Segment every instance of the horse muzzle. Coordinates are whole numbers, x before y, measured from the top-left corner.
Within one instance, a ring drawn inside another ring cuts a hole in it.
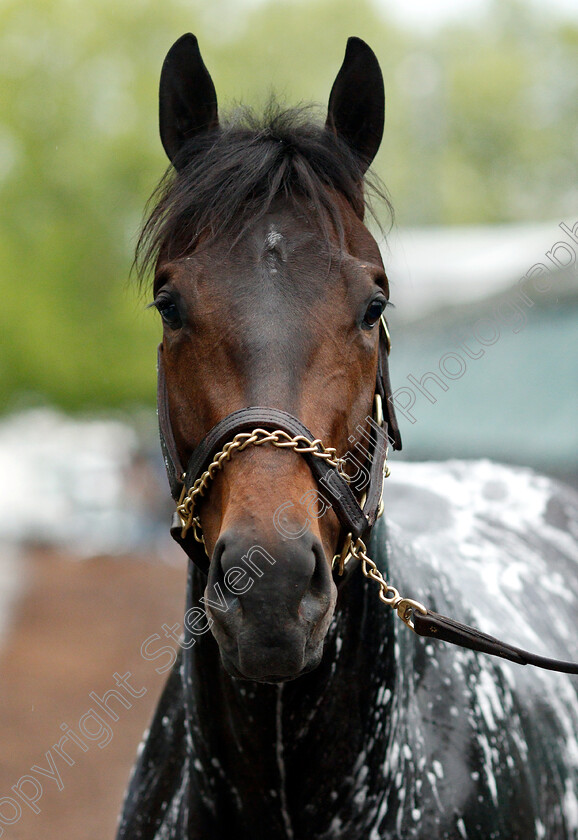
[[[252,544],[250,538],[239,527],[227,531],[218,538],[211,561],[205,596],[206,612],[212,621],[211,630],[219,645],[224,668],[234,677],[257,681],[278,682],[295,678],[317,666],[321,660],[324,640],[335,606],[337,591],[320,542],[310,531],[297,540],[282,539],[269,540],[267,546]]]

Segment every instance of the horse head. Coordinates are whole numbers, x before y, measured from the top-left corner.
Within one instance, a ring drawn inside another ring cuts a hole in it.
[[[342,472],[367,475],[367,459],[361,444],[370,438],[383,328],[380,321],[388,302],[388,284],[377,243],[364,224],[364,176],[380,145],[384,119],[384,86],[376,57],[365,43],[352,37],[332,89],[325,124],[315,125],[303,112],[272,107],[259,123],[250,115],[220,123],[214,84],[203,62],[195,36],[185,34],[168,52],[160,78],[160,135],[172,167],[143,231],[139,247],[143,263],[155,263],[154,304],[162,319],[163,337],[159,352],[162,393],[160,411],[168,430],[167,459],[176,495],[180,490],[180,466],[189,464],[206,435],[219,423],[248,407],[259,406],[297,418],[331,452],[339,453]],[[194,529],[209,562],[205,602],[211,630],[218,642],[224,667],[233,676],[266,682],[289,680],[317,667],[338,594],[331,566],[345,539],[339,519],[296,444],[288,439],[268,440],[265,428],[261,439],[235,452],[212,470],[196,506]],[[395,446],[400,444],[392,409],[386,399],[385,414]],[[363,481],[351,488],[360,499]]]

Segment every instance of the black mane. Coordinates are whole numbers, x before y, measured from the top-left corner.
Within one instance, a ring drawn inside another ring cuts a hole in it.
[[[329,190],[338,190],[361,220],[368,205],[364,186],[364,165],[347,144],[321,124],[310,119],[310,108],[282,109],[273,101],[260,119],[247,108],[240,110],[216,130],[195,136],[182,151],[184,163],[177,171],[170,167],[151,198],[154,205],[144,223],[136,251],[136,265],[141,278],[156,261],[161,252],[175,259],[191,251],[202,233],[204,241],[211,241],[226,231],[238,236],[249,222],[264,215],[277,195],[306,197],[314,215],[322,220],[328,216],[341,236],[342,228],[339,210]],[[384,187],[374,177],[369,185],[375,195],[385,203],[391,214],[392,209]]]

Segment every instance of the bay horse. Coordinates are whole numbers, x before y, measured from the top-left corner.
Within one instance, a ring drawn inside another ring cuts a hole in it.
[[[401,445],[387,369],[389,341],[384,317],[390,292],[378,245],[364,224],[367,172],[381,142],[384,120],[384,86],[376,56],[362,40],[352,37],[332,89],[325,123],[316,124],[307,111],[271,107],[261,120],[246,112],[220,122],[215,89],[194,36],[185,34],[168,52],[160,82],[160,135],[173,169],[159,191],[138,245],[141,265],[155,264],[154,303],[164,324],[158,371],[161,442],[177,513],[172,533],[190,557],[184,634],[179,655],[141,749],[121,814],[117,840],[424,840],[577,838],[578,705],[572,677],[526,668],[411,634],[387,604],[412,628],[444,609],[457,618],[429,630],[451,640],[467,620],[548,653],[569,657],[575,646],[578,501],[572,491],[529,471],[480,462],[397,466],[382,492],[385,455]],[[492,409],[499,435],[499,397]],[[510,647],[510,660],[526,662]]]

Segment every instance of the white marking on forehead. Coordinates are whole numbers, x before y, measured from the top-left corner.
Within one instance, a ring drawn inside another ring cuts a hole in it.
[[[273,225],[270,225],[269,230],[265,238],[262,251],[262,256],[271,275],[276,275],[278,272],[278,266],[286,262],[287,254],[286,239],[281,233],[277,231]]]
[[[284,236],[276,230],[273,225],[271,226],[265,240],[265,249],[269,251],[277,250],[278,246],[282,243]]]

